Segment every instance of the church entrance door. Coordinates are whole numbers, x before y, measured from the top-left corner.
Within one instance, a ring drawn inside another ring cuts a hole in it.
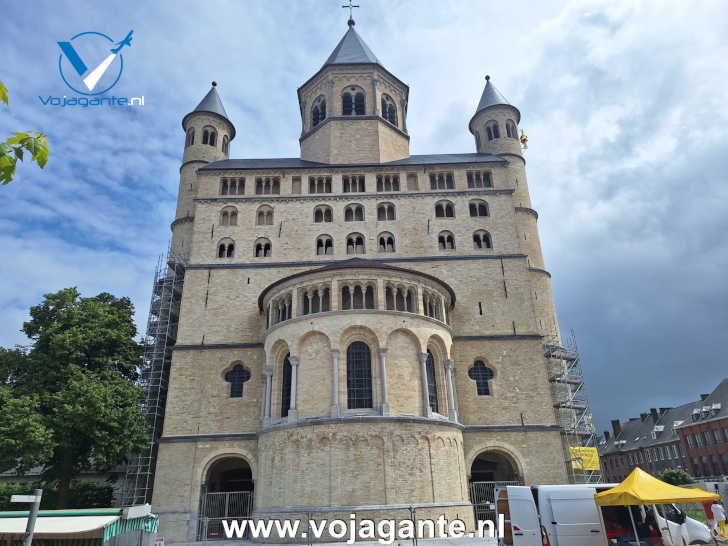
[[[238,520],[249,519],[253,508],[254,486],[250,467],[244,459],[231,457],[221,459],[215,462],[209,470],[205,481],[202,486],[200,504],[198,531],[198,540],[226,540],[222,520]]]

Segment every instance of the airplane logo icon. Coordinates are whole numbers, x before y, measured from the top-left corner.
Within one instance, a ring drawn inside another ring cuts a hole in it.
[[[114,49],[109,50],[116,55],[125,45],[127,46],[131,46],[131,44],[133,31],[132,29],[122,41],[116,43],[117,47]]]
[[[81,78],[89,93],[92,92],[115,58],[120,55],[121,49],[125,46],[131,46],[132,36],[134,31],[131,30],[124,39],[114,44],[116,47],[110,49],[110,54],[97,66],[90,70],[74,48],[70,41],[57,42],[64,56],[70,63]],[[110,37],[97,33],[82,33],[85,34],[98,34],[111,41]]]

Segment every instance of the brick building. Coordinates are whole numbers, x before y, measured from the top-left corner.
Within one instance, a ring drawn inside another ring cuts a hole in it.
[[[229,143],[237,134],[215,86],[181,122],[186,135],[170,261],[155,281],[147,378],[152,385],[146,404],[160,436],[134,467],[132,500],[149,496],[154,475],[153,504],[168,542],[194,540],[209,532],[208,522],[233,493],[248,503],[232,515],[275,516],[361,506],[378,507],[371,517],[409,517],[402,504],[438,505],[430,513],[473,518],[469,503],[469,482],[564,483],[572,470],[560,423],[583,409],[569,394],[581,381],[561,373],[549,379],[553,362],[573,362],[572,354],[562,348],[548,273],[544,265],[518,132],[521,114],[488,80],[472,119],[462,121],[473,135],[475,152],[410,156],[406,120],[410,88],[382,65],[349,21],[349,28],[324,65],[297,90],[301,116],[300,158],[229,159]],[[592,433],[590,419],[573,420],[580,434]]]
[[[728,379],[724,379],[711,395],[702,395],[700,400],[672,408],[652,408],[649,413],[642,413],[639,418],[632,418],[625,422],[612,420],[612,432],[605,431],[599,446],[599,450],[604,480],[612,482],[621,481],[637,466],[654,475],[660,474],[668,468],[682,469],[696,478],[728,474],[728,414],[725,409],[728,402]]]
[[[691,404],[690,414],[677,429],[682,446],[686,453],[689,471],[692,476],[702,478],[728,475],[728,379],[724,379],[713,392],[708,395],[702,395],[701,399]]]

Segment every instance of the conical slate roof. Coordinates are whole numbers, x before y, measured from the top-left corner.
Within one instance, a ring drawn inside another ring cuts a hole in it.
[[[381,64],[374,54],[371,50],[358,34],[354,28],[354,22],[351,18],[348,23],[350,27],[324,64],[324,67],[329,65],[340,64]]]
[[[519,110],[510,103],[494,85],[490,82],[490,76],[485,76],[486,84],[479,103],[476,110],[475,114],[489,107],[497,105],[506,105],[511,106],[517,110]],[[519,116],[520,118],[520,111]]]
[[[216,82],[212,82],[212,86],[210,90],[194,110],[196,112],[210,112],[221,116],[228,119],[228,117],[221,100],[216,90]]]
[[[235,136],[235,127],[229,119],[216,88],[217,83],[213,81],[211,89],[193,111],[187,114],[182,121],[182,125],[184,130],[187,118],[193,114],[199,112],[211,113],[220,116],[229,122],[232,128],[230,139],[232,140]]]

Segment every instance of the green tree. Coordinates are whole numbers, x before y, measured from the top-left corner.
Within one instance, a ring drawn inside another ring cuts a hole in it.
[[[46,165],[48,157],[49,145],[45,134],[33,131],[28,132],[13,132],[13,136],[8,139],[4,142],[0,142],[0,183],[4,185],[8,184],[13,180],[18,162],[23,160],[26,152],[30,154],[31,160],[36,162],[41,169]],[[0,80],[0,101],[7,105],[9,101],[8,90]]]
[[[677,469],[667,468],[662,474],[658,475],[659,479],[667,483],[674,485],[680,485],[691,484],[695,482],[690,475],[683,470]]]
[[[143,347],[135,341],[136,330],[133,320],[133,306],[128,298],[117,298],[105,292],[93,297],[81,297],[76,287],[45,295],[42,304],[30,308],[31,320],[23,324],[23,332],[34,341],[28,349],[0,350],[0,471],[16,469],[20,474],[37,465],[43,466],[43,480],[58,484],[58,508],[68,507],[71,483],[81,472],[93,468],[104,473],[120,464],[128,453],[139,452],[147,442],[146,420],[140,406],[142,391],[135,383]]]

